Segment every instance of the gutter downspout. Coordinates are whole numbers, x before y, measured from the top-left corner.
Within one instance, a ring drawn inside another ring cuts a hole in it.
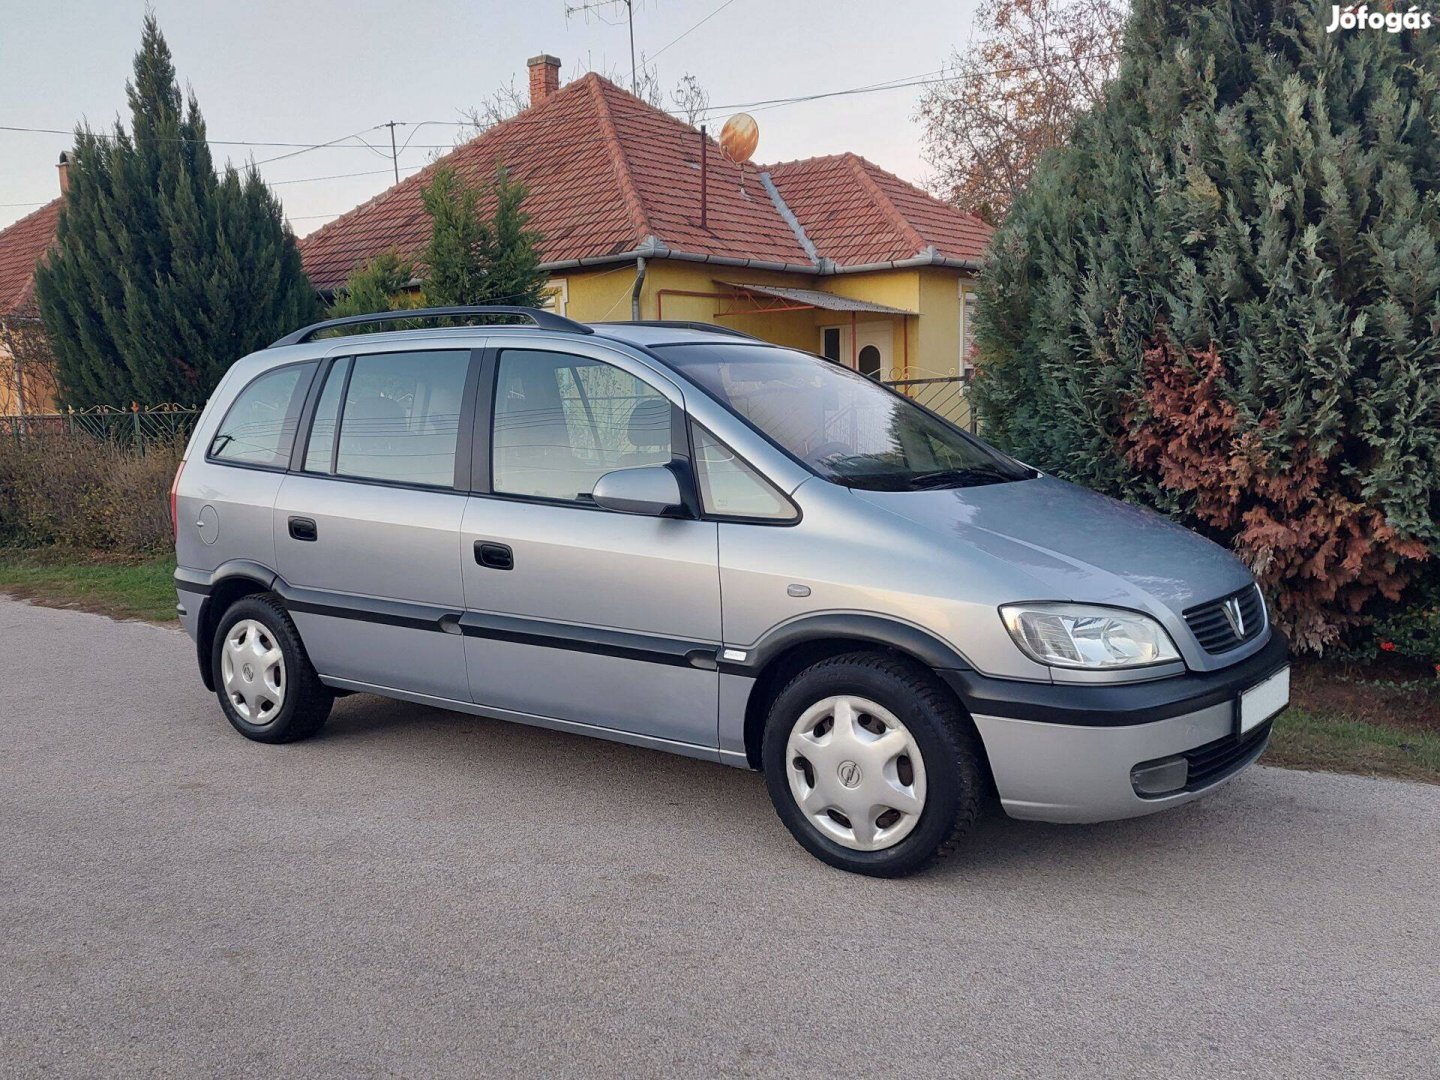
[[[631,293],[631,322],[640,322],[641,294],[647,274],[647,264],[646,259],[643,255],[636,258],[636,275]]]

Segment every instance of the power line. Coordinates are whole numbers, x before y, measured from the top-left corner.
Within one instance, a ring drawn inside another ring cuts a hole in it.
[[[735,0],[727,0],[711,12],[647,58],[652,63],[656,58],[716,15],[730,6]]]

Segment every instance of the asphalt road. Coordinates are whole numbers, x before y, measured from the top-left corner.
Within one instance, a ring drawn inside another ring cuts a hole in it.
[[[9,1076],[686,1076],[1415,1077],[1440,1073],[1440,788],[1257,768],[1200,803],[1155,817],[1103,826],[1061,827],[988,820],[961,856],[918,878],[891,883],[846,875],[810,859],[777,823],[757,775],[636,749],[366,697],[342,700],[320,738],[284,748],[250,744],[232,731],[195,676],[190,641],[174,630],[0,601],[0,1073]]]

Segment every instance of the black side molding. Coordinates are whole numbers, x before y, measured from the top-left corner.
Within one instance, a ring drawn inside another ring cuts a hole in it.
[[[1273,629],[1271,639],[1257,652],[1236,664],[1216,671],[1186,673],[1149,682],[1118,684],[1033,683],[988,677],[971,670],[938,669],[938,674],[952,687],[970,712],[990,716],[1078,726],[1126,726],[1159,721],[1236,699],[1241,692],[1280,670],[1288,661],[1288,644],[1281,634]]]

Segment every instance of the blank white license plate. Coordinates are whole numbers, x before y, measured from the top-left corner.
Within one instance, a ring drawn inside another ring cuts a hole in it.
[[[1287,666],[1264,681],[1242,692],[1240,697],[1238,715],[1239,733],[1243,735],[1274,716],[1288,704],[1290,695],[1290,668]]]

